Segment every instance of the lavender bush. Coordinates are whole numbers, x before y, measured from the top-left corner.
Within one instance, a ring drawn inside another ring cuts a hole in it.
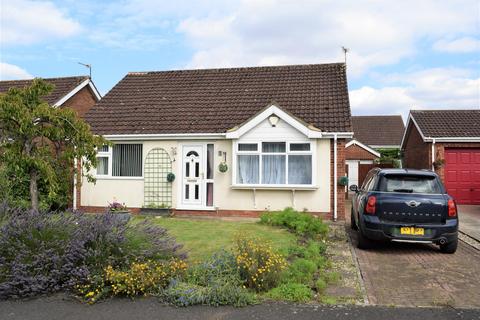
[[[107,265],[122,267],[127,266],[131,261],[147,259],[167,259],[173,257],[183,258],[178,244],[167,234],[165,229],[151,224],[147,221],[143,223],[129,225],[125,222],[115,219],[112,214],[92,215],[73,213],[40,213],[2,207],[0,211],[0,299],[26,297],[68,290],[94,276],[102,273]]]

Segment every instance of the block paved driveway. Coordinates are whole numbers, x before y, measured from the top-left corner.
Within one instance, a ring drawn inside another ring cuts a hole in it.
[[[360,250],[355,247],[355,251],[364,282],[370,304],[409,306],[429,306],[480,307],[480,251],[460,241],[457,252],[452,255],[440,253],[438,247],[433,245],[393,243],[379,243],[374,249],[366,250]],[[346,222],[354,247],[356,244],[356,232],[351,230],[349,221]],[[348,219],[351,211],[348,207]]]

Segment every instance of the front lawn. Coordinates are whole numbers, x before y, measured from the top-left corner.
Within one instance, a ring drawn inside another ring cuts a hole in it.
[[[277,228],[252,222],[244,221],[238,221],[202,220],[179,218],[160,218],[158,219],[152,219],[152,222],[167,229],[170,234],[175,237],[178,242],[184,245],[184,250],[188,255],[188,259],[190,263],[202,261],[222,249],[229,250],[233,247],[235,236],[241,235],[249,237],[256,237],[266,241],[270,242],[273,248],[286,256],[289,248],[293,247],[296,243],[296,236],[284,229]],[[137,217],[135,222],[145,219],[150,219],[152,218]]]

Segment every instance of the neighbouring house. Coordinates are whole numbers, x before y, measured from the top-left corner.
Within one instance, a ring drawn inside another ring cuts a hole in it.
[[[326,64],[149,72],[129,73],[98,103],[87,113],[86,118],[95,133],[102,135],[113,143],[113,147],[100,147],[98,152],[99,164],[96,170],[96,184],[83,181],[77,197],[77,207],[90,212],[104,212],[108,202],[117,201],[123,203],[134,212],[139,212],[142,207],[170,207],[177,214],[256,216],[266,210],[277,210],[289,207],[339,219],[344,219],[344,187],[338,185],[338,179],[345,175],[345,141],[352,138],[351,116],[345,67],[343,63]]]
[[[380,115],[378,116],[352,116],[352,123],[354,134],[354,138],[346,143],[346,155],[347,174],[349,178],[349,186],[353,184],[360,185],[368,172],[372,167],[375,162],[379,160],[383,152],[385,153],[392,152],[398,155],[403,134],[405,129],[401,115]]]
[[[471,110],[412,110],[409,115],[406,129],[401,145],[404,167],[409,168],[435,170],[443,181],[449,194],[453,195],[459,204],[480,204],[480,108]]]
[[[54,87],[51,93],[43,99],[51,106],[57,108],[69,107],[74,110],[79,117],[84,118],[86,113],[92,108],[94,104],[101,100],[101,96],[90,77],[86,76],[73,76],[69,77],[45,78],[42,79],[54,86]],[[0,94],[6,92],[11,88],[23,88],[31,85],[33,80],[29,79],[30,80],[16,80],[0,81]],[[76,202],[75,197],[77,193],[75,190],[76,187],[73,183],[76,179],[72,175],[72,182],[73,195],[72,203],[69,204],[70,207],[74,207]],[[80,167],[74,164],[71,165],[80,168]]]
[[[101,99],[101,96],[92,81],[88,76],[74,76],[70,77],[44,78],[45,81],[50,83],[55,86],[53,90],[49,95],[45,97],[46,102],[55,107],[63,107],[67,106],[75,110],[78,115],[83,118],[86,113],[90,110],[93,105]],[[22,88],[30,85],[33,80],[10,80],[8,81],[0,81],[0,93],[4,93],[13,87],[18,88]]]

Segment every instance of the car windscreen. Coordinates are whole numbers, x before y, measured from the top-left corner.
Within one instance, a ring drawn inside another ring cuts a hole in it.
[[[441,188],[437,180],[434,176],[405,175],[385,175],[381,177],[378,187],[378,191],[389,192],[419,193],[437,194],[442,193]]]

